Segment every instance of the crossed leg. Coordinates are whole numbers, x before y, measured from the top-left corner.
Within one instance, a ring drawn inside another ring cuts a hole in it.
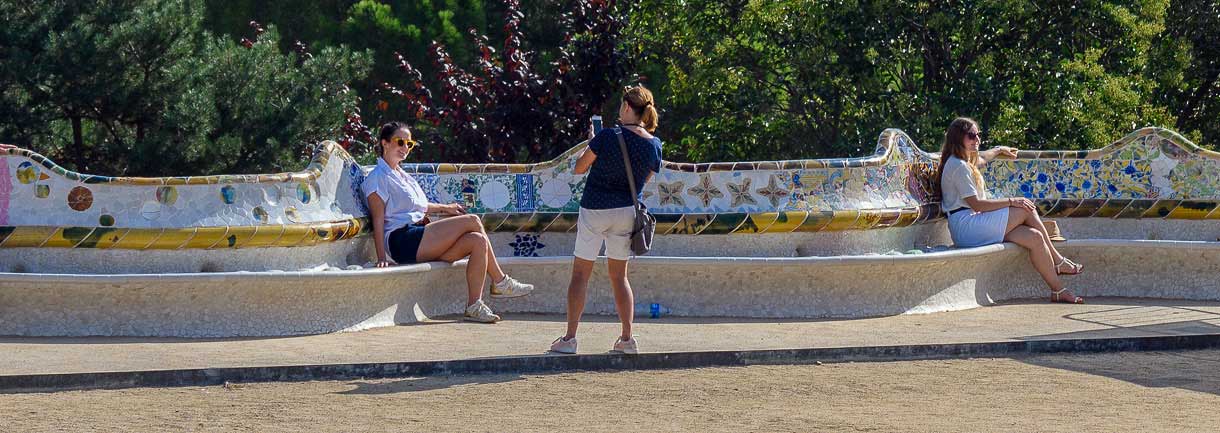
[[[1066,299],[1074,301],[1078,298],[1069,291],[1065,291],[1063,283],[1059,276],[1059,271],[1062,266],[1071,266],[1053,245],[1040,218],[1037,214],[1021,208],[1010,208],[1004,240],[1018,244],[1028,250],[1031,263],[1050,288],[1055,294],[1052,300]]]
[[[505,276],[495,256],[489,240],[483,227],[481,219],[477,215],[469,214],[445,219],[431,223],[426,226],[416,258],[418,262],[437,260],[453,262],[469,256],[466,272],[466,277],[468,288],[468,306],[480,299],[486,283],[485,276],[491,277],[492,281],[501,281]]]
[[[1031,212],[1021,208],[1010,208],[1007,224],[1006,233],[1009,232],[1022,225],[1030,227],[1037,231],[1042,241],[1049,250],[1056,273],[1070,275],[1079,273],[1081,269],[1080,265],[1073,262],[1065,258],[1057,249],[1054,244],[1050,239],[1046,229],[1039,215],[1035,212]]]

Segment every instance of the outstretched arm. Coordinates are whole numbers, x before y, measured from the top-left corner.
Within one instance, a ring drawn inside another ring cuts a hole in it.
[[[1017,155],[1017,149],[1009,146],[997,146],[987,150],[979,152],[980,160],[980,169],[982,164],[984,164],[998,158],[1015,159]]]

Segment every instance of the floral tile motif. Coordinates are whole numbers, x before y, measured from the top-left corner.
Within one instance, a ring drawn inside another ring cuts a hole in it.
[[[535,233],[517,233],[515,236],[515,241],[509,243],[509,246],[513,248],[515,257],[539,257],[538,251],[547,246],[539,242],[539,234]]]
[[[756,190],[757,193],[768,199],[773,208],[780,208],[780,204],[784,201],[789,198],[791,191],[785,188],[785,182],[781,179],[781,175],[774,174],[769,177],[768,185],[763,188]]]
[[[667,207],[669,206],[682,207],[686,206],[684,198],[682,196],[684,181],[671,182],[673,183],[658,182],[657,186],[659,197],[660,207]]]
[[[700,177],[699,183],[687,189],[688,194],[698,199],[704,208],[711,207],[712,200],[716,198],[720,198],[724,196],[723,192],[713,184],[710,175],[703,173]]]
[[[726,187],[729,192],[731,200],[730,207],[737,208],[747,204],[756,206],[758,203],[751,193],[751,183],[752,179],[748,177],[743,177],[740,183],[726,182]]]

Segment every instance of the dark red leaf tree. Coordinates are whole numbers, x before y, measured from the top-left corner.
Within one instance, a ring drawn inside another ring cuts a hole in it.
[[[506,0],[503,42],[498,52],[486,36],[471,28],[469,33],[480,54],[470,70],[457,65],[442,45],[434,42],[429,49],[437,70],[438,97],[425,85],[422,74],[399,54],[397,61],[404,80],[398,85],[383,82],[374,108],[384,112],[393,104],[406,104],[405,112],[414,114],[418,131],[427,130],[425,140],[444,161],[475,163],[498,162],[536,162],[551,158],[588,137],[590,115],[601,113],[608,100],[618,92],[632,66],[623,43],[623,33],[627,23],[627,6],[615,0],[573,0],[561,18],[565,42],[544,68],[536,67],[539,55],[523,46],[522,24],[525,18],[518,0]],[[357,112],[344,130],[348,140],[359,140],[363,134]]]

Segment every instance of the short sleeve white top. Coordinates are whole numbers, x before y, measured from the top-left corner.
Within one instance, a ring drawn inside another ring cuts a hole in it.
[[[964,199],[971,196],[976,196],[980,199],[987,199],[986,191],[978,188],[975,183],[968,163],[951,155],[946,161],[945,166],[942,171],[941,182],[942,201],[941,205],[942,211],[947,213],[953,210],[969,206]]]
[[[393,168],[381,158],[378,157],[376,166],[366,177],[361,185],[362,191],[366,199],[376,193],[385,203],[385,219],[383,229],[383,239],[385,251],[389,251],[389,236],[393,231],[408,225],[416,223],[424,219],[426,215],[428,203],[427,197],[422,188],[414,178],[401,170]]]

